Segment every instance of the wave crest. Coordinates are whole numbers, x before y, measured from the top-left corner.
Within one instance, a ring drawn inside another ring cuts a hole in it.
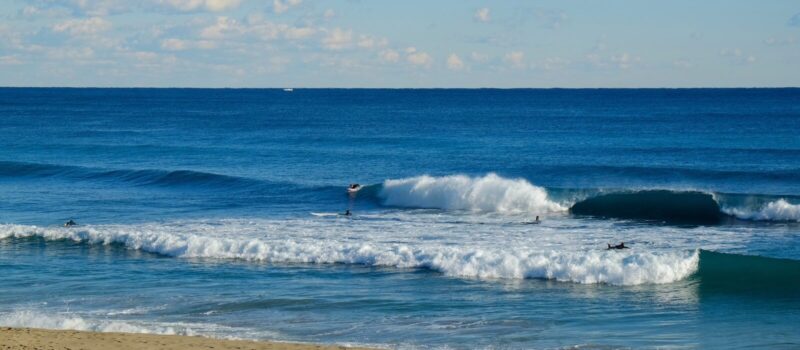
[[[481,177],[471,177],[463,175],[456,175],[437,177],[425,175],[401,179],[391,179],[384,182],[379,195],[383,200],[385,205],[415,208],[430,208],[452,210],[467,210],[487,212],[512,213],[543,213],[562,212],[567,209],[563,206],[550,200],[545,189],[534,185],[523,179],[507,179],[491,173]]]
[[[778,199],[778,200],[770,202],[757,210],[753,210],[741,208],[727,208],[723,209],[724,212],[730,215],[736,216],[738,218],[747,220],[768,221],[795,221],[800,222],[800,204],[792,204],[784,199]]]

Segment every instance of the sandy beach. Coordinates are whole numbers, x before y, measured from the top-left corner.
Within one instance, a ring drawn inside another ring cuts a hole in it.
[[[267,350],[321,350],[346,349],[358,350],[366,348],[353,348],[341,346],[289,343],[244,341],[240,340],[224,340],[194,336],[162,335],[126,333],[103,333],[67,330],[52,330],[2,327],[0,331],[0,349],[4,350],[17,349],[68,350],[101,350],[112,349],[135,350],[167,349],[171,350],[196,349]]]

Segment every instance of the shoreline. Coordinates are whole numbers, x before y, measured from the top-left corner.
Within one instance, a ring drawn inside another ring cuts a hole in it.
[[[77,349],[90,350],[118,349],[127,350],[140,350],[160,349],[179,350],[202,349],[229,350],[359,350],[367,350],[371,348],[305,343],[289,343],[270,341],[231,340],[211,338],[200,336],[167,335],[139,333],[100,332],[69,330],[57,330],[30,328],[0,327],[0,350],[35,349],[62,350],[73,350]]]

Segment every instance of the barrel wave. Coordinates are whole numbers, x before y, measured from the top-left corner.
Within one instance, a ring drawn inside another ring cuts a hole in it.
[[[682,224],[718,224],[723,218],[723,214],[720,210],[720,207],[711,194],[696,192],[676,192],[665,190],[645,190],[647,191],[612,193],[600,195],[586,199],[575,204],[570,208],[570,212],[577,215],[586,215],[604,217],[628,219],[651,220]]]

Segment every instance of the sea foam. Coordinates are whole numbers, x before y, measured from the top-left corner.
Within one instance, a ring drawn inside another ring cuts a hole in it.
[[[545,189],[534,185],[523,179],[507,179],[491,173],[481,177],[471,177],[463,175],[456,175],[437,177],[425,175],[401,179],[391,179],[384,182],[379,196],[384,200],[384,204],[394,206],[416,208],[433,208],[451,210],[469,210],[487,212],[514,213],[550,213],[567,211],[566,207],[550,200]]]
[[[738,208],[726,208],[722,210],[726,213],[735,216],[741,219],[749,220],[768,221],[796,221],[800,222],[800,204],[792,204],[784,199],[778,199],[778,200],[770,202],[757,210]]]
[[[158,334],[175,335],[197,335],[192,329],[184,326],[168,325],[156,325],[125,321],[107,320],[95,320],[69,314],[63,314],[30,310],[18,310],[8,313],[0,314],[0,325],[7,327],[17,327],[51,329],[58,329],[101,332],[113,332],[136,333]]]
[[[667,283],[684,279],[696,271],[698,264],[698,251],[665,251],[657,252],[634,249],[622,251],[588,250],[562,250],[532,246],[525,242],[488,242],[478,243],[466,241],[461,244],[453,244],[448,241],[432,242],[408,238],[402,243],[396,238],[385,240],[371,240],[372,227],[364,227],[361,232],[344,232],[347,228],[340,227],[342,234],[326,233],[314,233],[314,226],[284,234],[275,233],[276,227],[261,223],[232,223],[231,226],[192,224],[176,228],[157,224],[134,226],[117,225],[74,228],[49,228],[15,225],[0,225],[0,238],[41,237],[48,240],[70,240],[91,244],[121,244],[128,248],[180,258],[236,259],[274,263],[286,263],[349,264],[403,268],[425,268],[451,276],[486,279],[504,278],[509,279],[539,278],[582,283],[605,283],[617,285],[633,285],[649,283]],[[240,234],[243,230],[258,232],[260,227],[265,233]],[[214,230],[237,233],[232,235],[215,233]]]

